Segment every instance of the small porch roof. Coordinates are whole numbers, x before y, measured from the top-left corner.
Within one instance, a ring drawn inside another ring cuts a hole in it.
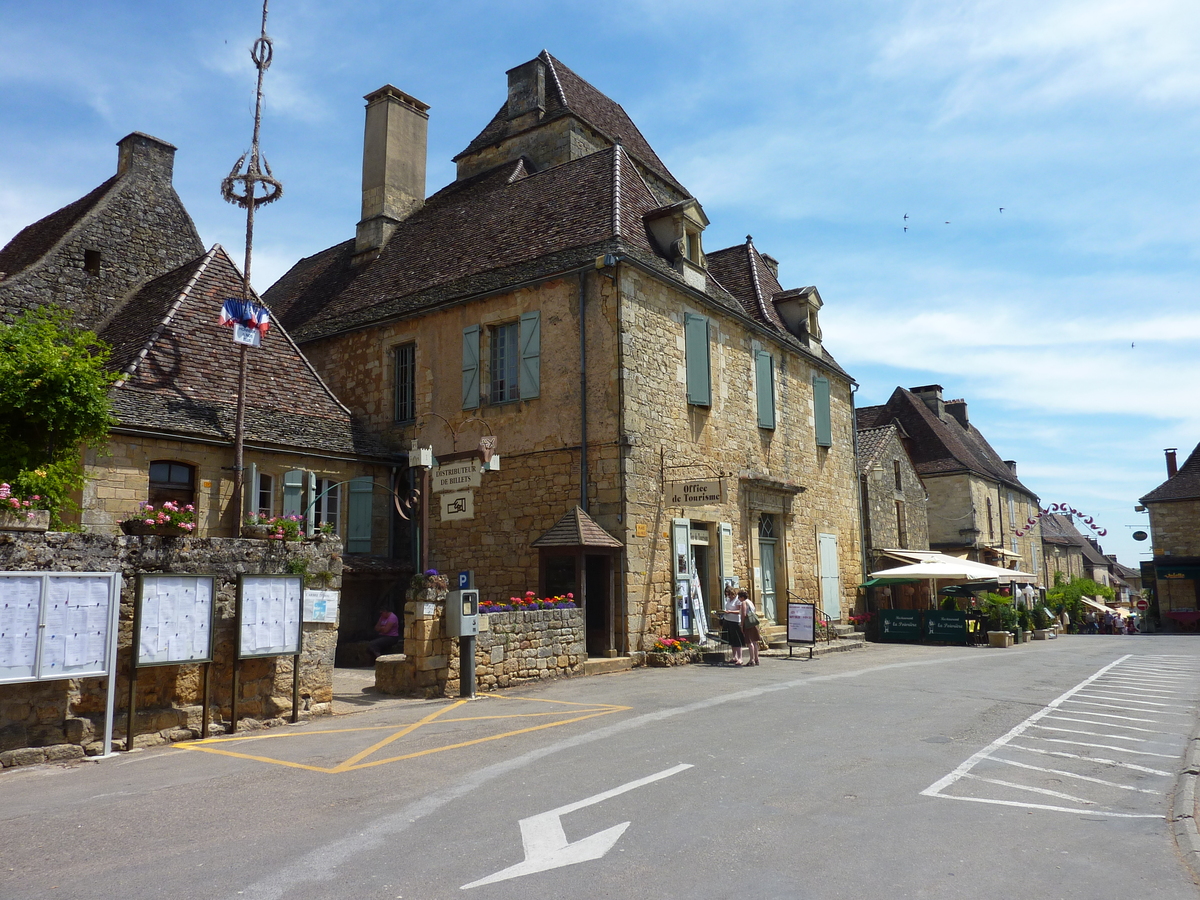
[[[552,548],[579,548],[618,549],[623,548],[623,543],[612,536],[590,517],[580,506],[576,505],[570,510],[550,529],[532,542],[531,546],[539,549]]]

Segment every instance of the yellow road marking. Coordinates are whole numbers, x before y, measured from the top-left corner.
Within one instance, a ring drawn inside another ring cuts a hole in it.
[[[351,768],[360,761],[383,747],[433,721],[443,714],[469,702],[464,699],[429,715],[355,755],[336,767],[336,771],[345,771]]]

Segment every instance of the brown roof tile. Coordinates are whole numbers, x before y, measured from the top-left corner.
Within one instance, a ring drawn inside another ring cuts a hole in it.
[[[1177,472],[1160,485],[1140,499],[1141,503],[1200,499],[1200,444],[1198,444]]]
[[[576,506],[569,511],[549,530],[531,543],[532,547],[542,548],[549,547],[569,547],[622,548],[623,544],[607,532],[580,507]]]

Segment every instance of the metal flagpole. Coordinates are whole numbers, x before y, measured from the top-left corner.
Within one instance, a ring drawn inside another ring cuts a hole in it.
[[[251,148],[238,159],[228,176],[221,182],[222,195],[227,201],[246,209],[247,217],[244,267],[242,285],[242,302],[249,303],[251,299],[251,269],[255,207],[278,200],[283,192],[281,183],[273,177],[268,162],[260,153],[259,142],[263,97],[263,77],[272,60],[273,44],[266,32],[268,0],[263,1],[261,36],[252,44],[251,56],[258,71],[256,103]],[[244,466],[243,457],[247,367],[247,346],[240,345],[237,405],[234,441],[234,507],[237,512],[234,528],[236,536],[245,513]],[[263,188],[260,196],[257,191],[259,184]]]

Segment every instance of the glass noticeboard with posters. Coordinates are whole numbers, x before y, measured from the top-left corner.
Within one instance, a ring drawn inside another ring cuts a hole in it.
[[[288,575],[240,575],[238,585],[237,624],[239,659],[300,654],[303,610],[302,599],[303,577]]]
[[[211,662],[213,645],[214,577],[210,575],[143,574],[139,576],[134,632],[135,650],[135,664],[140,667]]]

